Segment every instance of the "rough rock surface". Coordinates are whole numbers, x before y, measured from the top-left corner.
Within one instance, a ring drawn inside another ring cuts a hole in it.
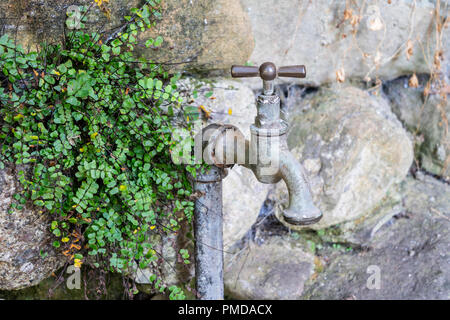
[[[307,284],[303,298],[310,299],[450,299],[450,289],[450,186],[431,177],[422,175],[419,181],[410,177],[400,186],[404,205],[403,211],[396,215],[384,224],[362,248],[349,253],[335,252],[330,254],[328,258],[330,262],[318,276],[316,280]],[[379,290],[374,285],[370,278],[378,268],[380,272]]]
[[[144,32],[142,38],[154,37],[160,35],[165,39],[162,47],[156,50],[144,49],[144,55],[156,61],[173,62],[187,62],[180,65],[183,70],[192,69],[202,72],[214,70],[229,70],[232,64],[242,64],[247,61],[254,48],[254,42],[249,18],[238,0],[167,0],[162,2],[162,20],[156,25],[155,29]]]
[[[300,246],[296,246],[293,242],[286,241],[286,239],[273,237],[268,241],[260,245],[253,242],[243,250],[234,255],[227,256],[224,271],[224,275],[225,291],[227,295],[235,299],[255,299],[262,300],[275,299],[299,299],[302,294],[305,282],[314,274],[315,265],[313,255],[304,251]]]
[[[93,0],[8,0],[0,2],[0,32],[5,32],[12,36],[26,49],[36,50],[42,41],[53,42],[61,42],[64,36],[64,30],[69,31],[65,21],[68,17],[67,12],[74,12],[70,6],[82,6],[91,7],[90,13],[86,15],[85,26],[90,30],[97,31],[99,27],[104,25],[103,32],[110,34],[124,22],[123,17],[129,15],[130,9],[137,6],[140,2],[139,0],[121,0],[109,1],[106,6],[110,12],[110,19],[101,11]],[[73,15],[79,21],[78,17],[85,15],[81,12]],[[79,24],[68,24],[74,26]]]
[[[415,151],[416,157],[424,169],[434,174],[442,176],[450,180],[450,137],[448,120],[450,119],[450,98],[447,93],[447,99],[446,101],[441,97],[433,86],[430,87],[430,95],[426,99],[423,93],[429,79],[428,75],[420,75],[418,78],[419,82],[417,88],[410,87],[408,83],[410,77],[404,77],[387,82],[384,86],[384,90],[391,103],[393,111],[403,123],[410,132],[415,135],[416,150]]]
[[[73,272],[63,273],[67,271],[63,268],[55,272],[55,275],[48,278],[42,281],[37,285],[18,290],[0,290],[0,299],[11,300],[83,300],[90,299],[95,300],[99,299],[118,300],[127,298],[126,289],[123,282],[122,275],[115,273],[104,274],[101,280],[93,277],[99,275],[99,272],[83,267],[80,273],[80,289],[74,288],[69,290],[68,283],[74,284],[74,278],[69,278],[75,274]]]
[[[402,202],[402,198],[400,192],[400,184],[395,184],[388,190],[386,194],[379,203],[369,214],[371,215],[363,216],[359,219],[344,222],[327,230],[321,237],[322,241],[333,243],[347,243],[356,246],[363,245],[372,239],[378,230],[388,221],[396,215],[401,213],[403,209]]]
[[[65,257],[54,251],[52,244],[52,236],[49,231],[50,218],[45,215],[32,208],[26,207],[21,211],[15,211],[9,213],[10,206],[14,195],[18,190],[18,181],[12,169],[7,168],[0,171],[0,290],[7,290],[18,289],[35,285],[44,279],[50,276],[50,274],[60,268],[65,260]],[[44,259],[40,256],[41,251],[48,254]]]
[[[435,1],[428,0],[418,1],[400,0],[389,4],[386,0],[376,4],[349,3],[347,7],[345,1],[273,0],[162,0],[162,18],[154,30],[145,32],[141,40],[150,36],[162,35],[166,40],[161,47],[140,50],[148,57],[160,62],[176,63],[170,66],[202,72],[217,70],[228,72],[231,64],[241,64],[250,61],[258,65],[265,61],[273,61],[278,65],[305,64],[308,70],[307,83],[315,86],[336,80],[338,70],[341,78],[374,78],[378,75],[382,80],[390,80],[406,74],[429,72],[435,48]],[[123,16],[127,15],[130,8],[138,6],[143,1],[135,0],[129,1],[117,0],[102,4],[110,11],[110,19],[90,0],[79,0],[75,2],[66,0],[9,0],[0,2],[0,30],[12,34],[17,30],[17,40],[26,47],[36,47],[42,40],[57,41],[62,39],[67,8],[71,5],[93,5],[92,14],[88,15],[87,27],[91,30],[96,30],[105,23],[104,31],[109,34],[123,23]],[[450,51],[449,37],[442,37],[442,50],[446,53]],[[443,72],[449,72],[449,54],[443,54]],[[445,19],[446,1],[441,1],[441,16]],[[427,48],[426,58],[421,48]]]
[[[152,235],[152,243],[158,243],[154,248],[154,250],[161,254],[162,262],[157,266],[153,265],[143,269],[139,268],[136,264],[136,270],[132,277],[136,283],[139,290],[148,294],[154,294],[159,292],[154,286],[150,280],[150,278],[153,274],[157,274],[167,287],[174,285],[182,286],[186,286],[190,280],[195,276],[194,271],[194,265],[190,264],[176,263],[180,262],[178,254],[179,250],[187,248],[189,252],[193,253],[193,242],[188,240],[187,235],[189,231],[189,227],[186,222],[177,234],[162,235]],[[190,261],[194,261],[193,256]]]
[[[256,220],[262,205],[267,195],[270,186],[259,182],[251,171],[245,168],[239,166],[234,168],[230,171],[228,177],[223,182],[223,196],[224,194],[223,211],[224,250],[226,250],[243,237],[249,230]]]
[[[322,88],[318,92],[303,100],[301,104],[291,111],[291,128],[288,134],[288,144],[292,152],[304,166],[310,179],[314,199],[324,215],[320,222],[311,226],[315,230],[368,216],[384,197],[391,186],[401,181],[406,175],[413,159],[413,151],[412,144],[401,124],[392,113],[384,99],[370,95],[366,92],[353,87],[344,87],[339,89]],[[278,198],[287,200],[284,182],[277,184]]]
[[[337,71],[342,69],[345,73],[345,78],[362,78],[369,77],[373,79],[376,74],[382,79],[391,79],[407,74],[429,72],[429,66],[426,61],[431,61],[435,46],[434,15],[435,1],[418,1],[402,0],[389,2],[381,1],[376,3],[316,0],[241,0],[249,15],[255,40],[255,48],[249,60],[257,65],[269,60],[278,65],[288,65],[305,64],[307,68],[307,78],[300,81],[316,86],[324,83],[336,81]],[[442,46],[444,52],[450,52],[450,39],[444,36]],[[412,41],[412,56],[408,59],[406,49],[408,40]],[[425,59],[421,46],[430,52],[432,56]],[[441,1],[442,7],[441,14],[445,17],[445,9],[446,1]],[[446,62],[440,62],[444,68],[448,68],[448,53]],[[353,34],[353,22],[357,31]],[[449,31],[442,29],[444,34]],[[285,80],[291,82],[292,78]]]
[[[254,47],[254,42],[249,19],[238,0],[221,0],[217,1],[205,0],[166,0],[161,2],[160,10],[162,17],[157,23],[155,27],[140,34],[139,39],[141,43],[137,48],[139,53],[154,61],[168,63],[182,70],[192,69],[201,71],[218,69],[223,70],[228,70],[232,64],[242,64],[247,61]],[[28,48],[35,49],[44,40],[51,42],[59,41],[63,39],[65,25],[67,17],[66,13],[69,7],[83,5],[91,9],[87,15],[85,24],[88,30],[93,31],[101,30],[103,34],[110,35],[125,23],[124,16],[130,15],[130,8],[138,7],[145,1],[135,0],[130,1],[118,0],[103,2],[102,8],[107,8],[109,19],[92,0],[80,0],[76,1],[62,0],[9,0],[0,2],[0,33],[6,32],[16,38],[17,42]],[[164,42],[161,47],[155,47],[145,48],[144,43],[150,37],[154,38],[158,36],[163,36]],[[81,13],[76,16],[81,17],[85,13]]]

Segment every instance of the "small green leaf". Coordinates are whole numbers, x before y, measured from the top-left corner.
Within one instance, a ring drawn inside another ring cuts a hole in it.
[[[121,50],[120,47],[113,47],[112,49],[112,53],[115,55],[119,55]]]
[[[79,100],[76,97],[72,96],[70,97],[65,101],[68,103],[75,106],[79,106],[81,104]]]
[[[158,47],[162,45],[161,44],[163,43],[163,38],[161,36],[157,36],[154,42],[154,46]]]

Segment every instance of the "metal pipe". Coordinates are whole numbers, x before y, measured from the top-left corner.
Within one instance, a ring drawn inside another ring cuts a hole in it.
[[[201,195],[195,202],[194,210],[195,258],[196,288],[199,299],[206,300],[222,300],[224,295],[223,272],[223,250],[222,209],[222,180],[226,174],[225,170],[212,165],[206,173],[197,173],[194,183],[194,190]]]

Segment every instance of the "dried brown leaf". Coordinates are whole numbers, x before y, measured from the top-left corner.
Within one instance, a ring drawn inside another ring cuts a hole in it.
[[[434,55],[434,62],[433,62],[435,70],[440,70],[441,66],[441,60],[442,56],[443,56],[441,51],[436,51]]]
[[[356,15],[354,16],[352,16],[351,19],[350,24],[354,27],[355,27],[359,24],[360,20],[360,16]]]
[[[383,23],[381,19],[378,15],[377,15],[370,17],[367,22],[367,25],[370,30],[374,31],[378,31],[382,29],[383,27]]]
[[[377,51],[375,57],[374,56],[374,61],[375,65],[379,65],[381,62],[381,55],[380,51]]]
[[[429,96],[431,88],[431,83],[432,82],[428,81],[424,89],[424,93],[423,91],[424,97],[425,97]]]
[[[347,20],[352,18],[353,14],[352,9],[345,9],[344,12],[344,20]]]
[[[406,50],[406,55],[408,62],[410,59],[413,54],[413,42],[410,40],[407,41]]]
[[[345,81],[345,71],[343,67],[339,69],[336,72],[336,80],[341,83]]]
[[[415,73],[410,77],[410,78],[408,82],[408,85],[413,88],[417,88],[419,85],[418,79]]]
[[[443,26],[443,28],[448,28],[450,24],[450,16],[448,16],[445,20]]]

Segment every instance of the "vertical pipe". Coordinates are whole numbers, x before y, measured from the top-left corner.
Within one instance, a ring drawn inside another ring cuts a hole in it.
[[[196,285],[199,299],[204,300],[223,300],[224,293],[223,276],[223,247],[222,214],[222,180],[224,176],[224,170],[213,166],[205,173],[198,173],[194,183],[194,188],[201,196],[195,201],[194,222],[195,244],[195,259]]]

